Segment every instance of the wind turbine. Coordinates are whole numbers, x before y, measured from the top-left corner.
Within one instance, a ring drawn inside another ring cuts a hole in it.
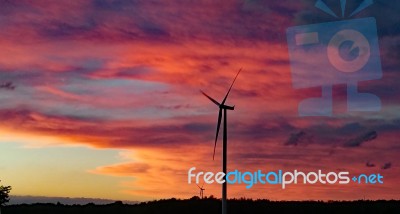
[[[203,182],[203,184],[200,188],[200,186],[196,184],[200,190],[200,196],[202,200],[204,195],[204,190],[206,189],[203,188],[204,184]]]
[[[225,105],[225,103],[232,88],[238,76],[242,69],[240,69],[234,79],[229,89],[222,102],[220,103],[206,94],[205,92],[201,91],[201,93],[219,107],[219,112],[217,126],[213,156],[213,161],[215,156],[215,151],[219,133],[222,117],[223,116],[224,117],[223,134],[223,152],[222,156],[223,166],[223,172],[226,176],[227,170],[227,117],[227,110],[234,110],[235,106],[231,106]],[[224,182],[222,186],[222,214],[227,214],[227,182]]]

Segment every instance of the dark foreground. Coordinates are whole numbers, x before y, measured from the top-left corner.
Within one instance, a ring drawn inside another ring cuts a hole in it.
[[[199,199],[196,197],[186,200],[171,199],[142,203],[134,205],[128,205],[117,202],[107,205],[96,205],[92,204],[82,205],[42,204],[24,205],[11,205],[2,208],[2,214],[93,214],[145,214],[159,213],[166,214],[217,214],[221,213],[221,204],[219,200],[215,199]],[[262,214],[273,213],[303,213],[307,214],[312,213],[351,213],[400,214],[400,201],[364,201],[342,202],[319,202],[315,201],[303,202],[274,202],[266,200],[242,200],[230,200],[228,203],[228,214],[258,213]]]

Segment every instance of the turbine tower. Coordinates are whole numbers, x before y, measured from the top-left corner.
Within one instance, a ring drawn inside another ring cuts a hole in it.
[[[203,199],[204,194],[204,190],[206,190],[202,187],[204,186],[204,182],[203,184],[200,188],[200,186],[196,184],[200,190],[200,198]]]
[[[215,151],[219,133],[222,117],[223,116],[224,117],[223,134],[223,151],[222,158],[223,172],[226,177],[227,169],[227,110],[234,110],[235,106],[231,106],[225,105],[225,103],[232,88],[238,76],[242,69],[240,69],[234,79],[229,89],[222,102],[218,103],[215,99],[212,98],[202,91],[200,92],[219,107],[219,112],[217,126],[213,156],[213,161],[215,156]],[[225,181],[222,186],[222,214],[227,214],[227,182]],[[225,177],[224,178],[226,181]]]

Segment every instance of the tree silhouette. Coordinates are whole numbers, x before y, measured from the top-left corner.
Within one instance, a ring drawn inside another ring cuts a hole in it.
[[[0,189],[0,214],[1,214],[1,208],[5,203],[9,202],[9,194],[12,188],[10,187],[12,186],[2,186],[1,184]]]

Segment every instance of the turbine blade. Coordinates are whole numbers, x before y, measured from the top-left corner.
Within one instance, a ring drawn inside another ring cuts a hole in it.
[[[220,106],[220,104],[215,100],[206,94],[206,93],[201,90],[200,91],[201,93],[214,103],[218,106]]]
[[[196,183],[197,186],[201,189],[199,185]]]
[[[216,146],[217,142],[219,133],[222,117],[222,108],[220,108],[219,111],[218,121],[217,126],[216,135],[214,147],[213,158],[214,161],[215,155]]]
[[[227,98],[236,80],[236,79],[241,71],[243,69],[241,68],[238,72],[233,81],[224,99],[222,103],[222,105],[224,105]]]

